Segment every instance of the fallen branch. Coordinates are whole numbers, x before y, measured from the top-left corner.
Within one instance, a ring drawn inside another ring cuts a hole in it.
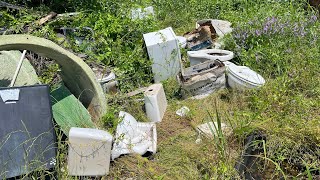
[[[38,23],[36,23],[40,26],[42,26],[44,24],[57,16],[57,13],[53,12],[50,12],[48,15],[40,19]]]
[[[0,2],[0,7],[6,7],[7,8],[19,10],[24,8],[22,7],[5,2],[1,1]]]

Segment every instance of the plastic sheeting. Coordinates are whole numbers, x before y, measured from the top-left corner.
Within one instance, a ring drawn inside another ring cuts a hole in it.
[[[113,160],[121,155],[132,153],[137,153],[142,155],[149,151],[149,152],[156,153],[157,145],[157,136],[156,127],[155,123],[145,123],[137,122],[135,118],[131,115],[125,112],[121,111],[118,116],[123,119],[118,125],[116,131],[115,140],[113,145],[112,154],[111,156]]]

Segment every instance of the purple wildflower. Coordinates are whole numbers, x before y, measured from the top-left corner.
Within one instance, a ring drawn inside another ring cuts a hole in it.
[[[255,29],[255,32],[256,36],[260,36],[261,35],[261,31],[257,29],[256,31]]]
[[[312,15],[310,19],[311,22],[313,23],[317,21],[317,16],[316,15]]]

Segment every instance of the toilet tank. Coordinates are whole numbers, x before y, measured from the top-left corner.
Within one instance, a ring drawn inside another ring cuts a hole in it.
[[[110,159],[112,142],[112,135],[105,131],[96,129],[84,128],[79,128],[71,127],[69,134],[69,142],[68,165],[68,169],[69,175],[76,176],[103,176],[109,174]]]
[[[148,33],[143,35],[149,58],[152,62],[152,71],[154,75],[154,80],[156,83],[161,81],[166,80],[171,77],[175,77],[180,70],[180,61],[181,57],[178,40],[174,32],[170,26],[168,28],[155,32]]]
[[[149,86],[147,90],[144,93],[144,97],[146,112],[148,119],[152,122],[161,122],[166,110],[167,106],[167,101],[164,90],[162,84],[154,84],[150,86]]]

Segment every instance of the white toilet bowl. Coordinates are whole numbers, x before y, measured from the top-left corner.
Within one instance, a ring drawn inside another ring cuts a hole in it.
[[[197,64],[202,63],[209,60],[215,60],[226,61],[230,60],[234,57],[234,53],[230,51],[217,49],[203,49],[205,50],[193,51],[188,51],[187,54],[190,61],[190,66],[196,65]]]
[[[254,71],[249,68],[245,66],[238,66],[234,64],[229,64],[231,65],[227,66],[226,72],[227,76],[227,82],[230,87],[236,89],[244,90],[247,89],[257,88],[263,86],[265,83],[265,81],[263,77]]]

